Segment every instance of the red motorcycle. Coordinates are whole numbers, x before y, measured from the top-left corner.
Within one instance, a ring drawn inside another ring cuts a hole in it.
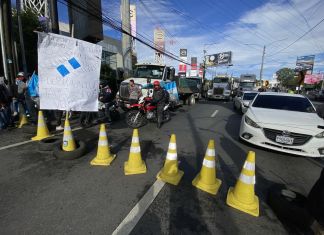
[[[157,106],[152,104],[152,98],[150,97],[141,97],[138,103],[137,104],[133,104],[128,107],[130,109],[126,114],[126,121],[127,125],[133,128],[138,128],[142,126],[147,124],[148,120],[149,121],[157,122]],[[163,118],[162,122],[170,121],[171,117],[169,107],[170,104],[166,104],[163,110]]]

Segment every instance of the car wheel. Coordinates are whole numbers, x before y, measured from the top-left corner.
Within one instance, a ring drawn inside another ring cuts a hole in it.
[[[61,160],[73,160],[79,158],[85,154],[86,148],[85,143],[82,141],[75,141],[76,143],[76,149],[73,151],[66,151],[62,150],[62,146],[60,145],[56,145],[53,152],[54,157]]]

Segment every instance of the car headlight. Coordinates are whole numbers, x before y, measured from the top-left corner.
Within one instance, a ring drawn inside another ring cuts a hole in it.
[[[255,128],[260,128],[260,126],[250,118],[247,116],[245,116],[245,122],[249,125]]]
[[[314,136],[317,138],[324,138],[324,131],[320,133]]]

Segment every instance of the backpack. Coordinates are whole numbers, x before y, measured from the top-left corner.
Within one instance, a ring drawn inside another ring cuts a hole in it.
[[[39,95],[39,93],[38,78],[37,74],[34,73],[36,72],[34,72],[28,83],[27,88],[27,92],[30,97],[38,97]]]

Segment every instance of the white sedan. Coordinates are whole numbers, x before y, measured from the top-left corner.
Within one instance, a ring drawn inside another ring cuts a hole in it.
[[[324,157],[324,120],[320,118],[317,114],[314,106],[308,99],[301,95],[281,93],[263,92],[265,93],[259,93],[250,105],[247,111],[242,118],[239,135],[241,139],[255,145],[274,150],[297,155],[311,157]]]
[[[259,92],[253,91],[245,91],[243,92],[239,92],[237,96],[233,99],[233,108],[239,110],[243,113],[244,113],[247,111],[247,107],[248,107],[251,101],[253,101],[253,100],[258,93]]]

